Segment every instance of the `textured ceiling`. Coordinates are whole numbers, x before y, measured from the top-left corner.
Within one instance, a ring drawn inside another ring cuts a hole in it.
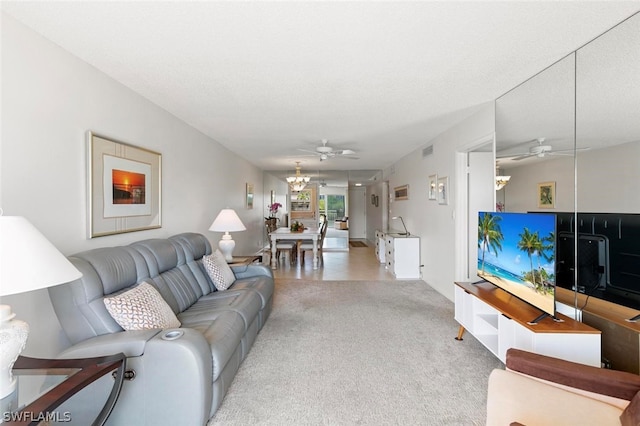
[[[209,2],[16,2],[2,1],[2,9],[10,15],[265,170],[293,170],[294,161],[302,161],[303,170],[372,170],[386,168],[478,109],[640,9],[639,1],[473,2]],[[357,151],[358,160],[335,158],[320,162],[316,156],[306,157],[298,148],[313,149],[325,138],[337,148]]]

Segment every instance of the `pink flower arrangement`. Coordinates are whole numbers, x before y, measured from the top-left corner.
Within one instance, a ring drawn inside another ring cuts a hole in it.
[[[282,207],[282,204],[276,202],[268,206],[270,214],[275,214],[277,213],[279,208]]]

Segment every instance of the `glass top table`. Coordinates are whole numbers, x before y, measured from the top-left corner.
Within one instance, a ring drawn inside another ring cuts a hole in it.
[[[92,424],[97,425],[103,425],[111,413],[117,401],[125,377],[126,363],[126,358],[124,354],[119,354],[102,357],[79,359],[43,359],[20,356],[15,363],[12,372],[21,381],[25,381],[26,376],[46,376],[45,385],[41,387],[39,394],[27,401],[22,400],[23,396],[17,391],[2,400],[2,410],[0,421],[3,425],[28,425],[49,424],[48,422],[57,422],[64,423],[72,420],[73,413],[53,411],[81,390],[100,378],[110,373],[114,376],[114,384],[103,407]]]

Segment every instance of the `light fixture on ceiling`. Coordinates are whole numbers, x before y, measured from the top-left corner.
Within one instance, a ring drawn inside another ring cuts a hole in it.
[[[295,176],[290,176],[286,178],[291,190],[294,191],[300,191],[304,189],[310,180],[310,176],[301,176],[299,162],[296,162],[296,171]]]
[[[500,170],[497,166],[496,168],[495,187],[495,191],[499,191],[507,185],[511,178],[511,176],[504,175],[500,175]]]

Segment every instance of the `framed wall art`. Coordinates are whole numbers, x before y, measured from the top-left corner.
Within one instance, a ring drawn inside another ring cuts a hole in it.
[[[88,237],[90,238],[157,228],[161,228],[161,154],[150,150],[114,140],[87,132],[88,194]]]
[[[437,176],[435,173],[434,175],[430,175],[428,178],[428,199],[431,200],[436,200],[437,198]]]
[[[543,182],[538,184],[537,199],[538,197],[538,208],[555,208],[555,182]]]
[[[246,187],[246,208],[249,209],[253,209],[254,201],[254,188],[253,184],[247,182]]]
[[[444,205],[448,205],[449,190],[449,186],[448,177],[441,177],[437,179],[437,196],[438,204]]]
[[[396,201],[403,200],[408,200],[409,198],[408,193],[409,185],[403,185],[394,188],[394,198]]]

